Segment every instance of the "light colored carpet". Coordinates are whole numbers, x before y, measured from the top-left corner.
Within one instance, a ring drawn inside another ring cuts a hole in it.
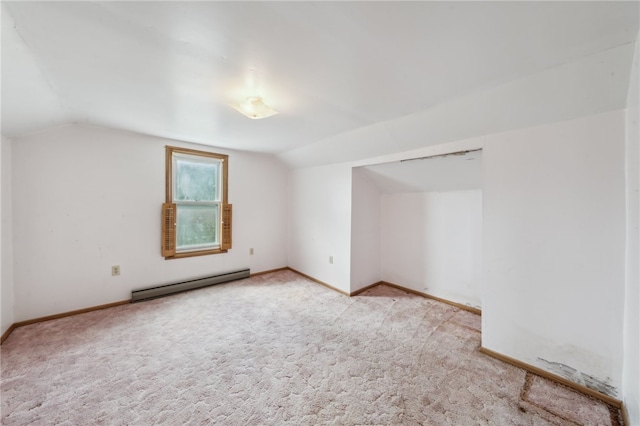
[[[85,425],[219,424],[230,425],[332,424],[341,425],[618,425],[619,413],[600,402],[479,353],[481,318],[468,312],[381,285],[351,299],[313,283],[290,271],[282,271],[138,304],[127,305],[18,328],[1,347],[1,395],[2,423],[7,425],[46,424]]]

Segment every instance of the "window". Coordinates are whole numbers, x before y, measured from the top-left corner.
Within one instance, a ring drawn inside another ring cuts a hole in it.
[[[232,206],[227,203],[228,171],[228,156],[224,155],[176,147],[166,146],[166,201],[163,205],[162,242],[162,255],[167,259],[228,252],[231,247],[231,220]]]

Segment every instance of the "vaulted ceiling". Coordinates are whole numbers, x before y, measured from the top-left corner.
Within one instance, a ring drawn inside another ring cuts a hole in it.
[[[624,107],[639,20],[638,2],[2,2],[2,134],[11,137],[65,123],[87,123],[221,147],[276,154],[293,167],[366,158],[508,129],[566,119]],[[262,120],[248,120],[227,105],[258,94],[281,114]]]

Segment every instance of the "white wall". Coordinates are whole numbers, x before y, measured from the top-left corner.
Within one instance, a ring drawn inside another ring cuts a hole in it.
[[[482,190],[470,190],[468,191],[422,192],[387,194],[382,195],[382,280],[411,289],[477,308],[481,308],[481,276],[482,230]]]
[[[0,294],[1,306],[1,329],[0,334],[4,333],[14,322],[14,297],[13,274],[12,243],[12,213],[11,158],[11,141],[1,136],[0,157],[0,258],[0,270],[1,290]]]
[[[342,263],[342,256],[349,258],[352,228],[351,205],[351,168],[366,165],[483,147],[483,190],[482,263],[483,346],[557,374],[568,376],[572,368],[577,372],[569,380],[589,385],[619,397],[622,382],[623,322],[625,261],[624,112],[619,110],[570,121],[486,136],[350,163],[293,170],[290,174],[289,265],[345,291],[349,290],[349,266]],[[328,265],[327,256],[339,252],[338,265]],[[383,213],[381,229],[387,229]],[[385,275],[383,266],[382,279],[394,281]]]
[[[67,126],[13,140],[13,177],[15,317],[18,321],[129,299],[131,290],[246,267],[257,272],[286,266],[286,169],[272,157],[187,144],[158,138],[88,126]],[[165,145],[174,145],[221,152],[229,154],[229,200],[234,207],[233,248],[230,253],[181,259],[165,260],[160,254],[160,208],[165,196]],[[111,277],[111,265],[121,265],[121,276]],[[249,247],[255,248],[255,255],[249,256]]]
[[[365,270],[363,262],[376,258],[373,248],[359,259],[355,259],[356,270],[352,287],[351,265],[352,261],[351,256],[357,253],[351,249],[352,220],[359,218],[358,212],[352,216],[352,180],[353,168],[363,166],[466,150],[474,150],[482,147],[483,138],[475,138],[453,142],[449,144],[430,146],[410,151],[392,154],[357,162],[305,168],[291,170],[289,174],[288,202],[289,206],[288,249],[288,265],[292,268],[311,276],[345,292],[355,291],[361,284],[375,279],[377,266],[373,265],[372,270]],[[369,193],[360,201],[356,200],[356,209],[373,204],[376,195],[369,186]],[[356,241],[360,246],[367,241],[375,240],[376,235],[364,235],[357,230]],[[367,224],[361,222],[363,232],[371,228],[371,224],[377,220],[368,214]],[[355,186],[359,187],[364,182],[356,176]],[[334,264],[329,264],[328,256],[334,256]]]
[[[622,332],[623,324],[625,252],[624,111],[615,111],[566,122],[487,136],[484,149],[483,309],[483,346],[560,375],[570,375],[570,367],[614,387],[608,393],[618,397],[622,379]],[[570,379],[579,382],[587,377],[575,375]]]
[[[344,292],[350,293],[351,193],[351,168],[347,165],[333,165],[304,169],[292,170],[289,175],[289,217],[288,240],[288,264],[292,268],[328,284]],[[333,264],[329,263],[329,256],[333,256]]]
[[[352,173],[351,242],[351,282],[350,287],[351,293],[381,280],[381,195],[377,187],[362,169],[354,168]]]
[[[626,279],[625,301],[623,379],[622,393],[624,402],[630,417],[631,424],[640,426],[640,253],[640,141],[638,121],[640,116],[639,103],[639,94],[640,88],[638,78],[640,71],[638,64],[640,53],[640,43],[636,43],[636,50],[628,96],[626,116],[626,160],[627,212]]]

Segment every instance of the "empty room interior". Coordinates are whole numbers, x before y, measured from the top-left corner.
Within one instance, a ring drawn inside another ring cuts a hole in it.
[[[603,424],[640,426],[640,138],[638,129],[640,1],[496,2],[32,2],[2,1],[1,70],[0,229],[2,424]]]

